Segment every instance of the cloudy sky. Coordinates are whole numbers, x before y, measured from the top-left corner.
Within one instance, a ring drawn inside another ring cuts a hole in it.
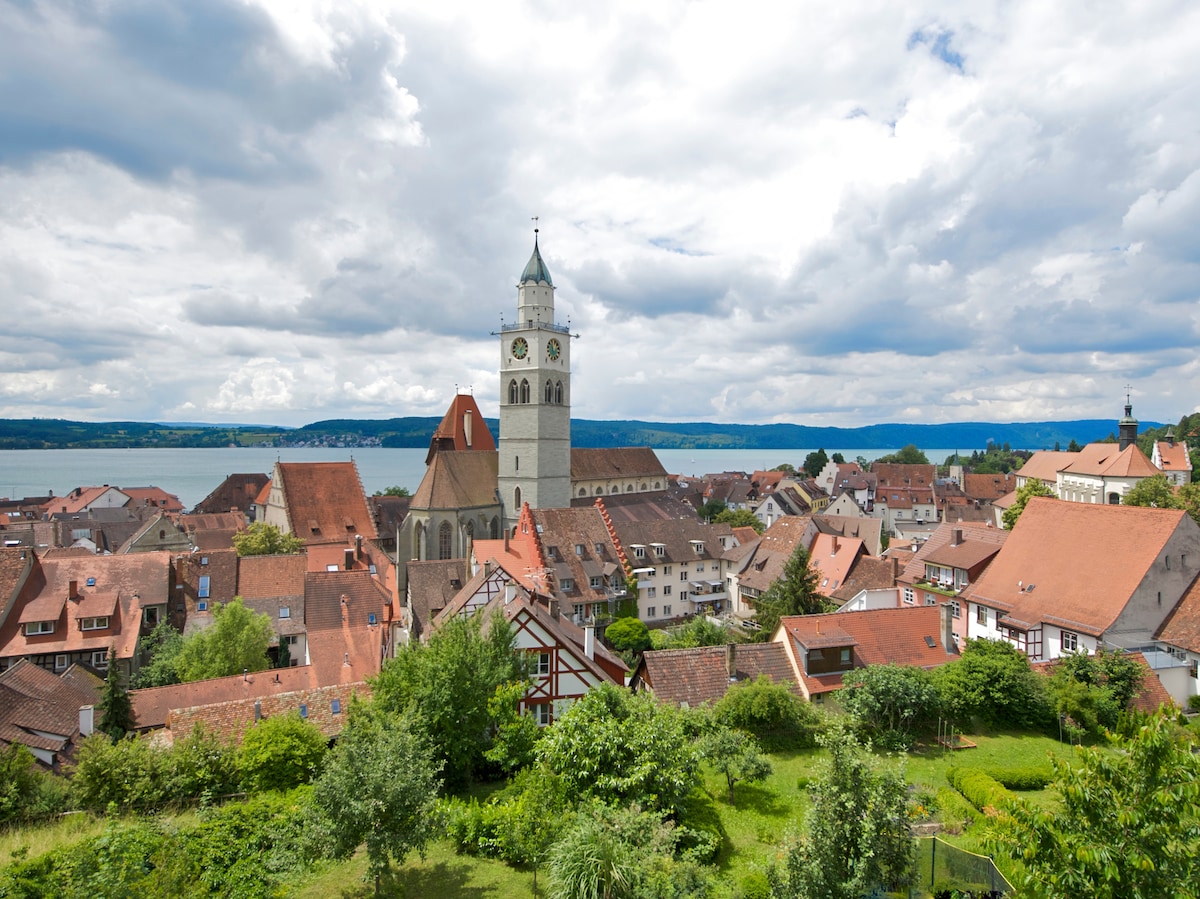
[[[557,290],[558,315],[575,330],[573,416],[852,426],[880,422],[1117,418],[1129,384],[1137,418],[1170,421],[1200,408],[1200,3],[1043,0],[780,2],[491,2],[315,3],[248,0],[0,0],[0,416],[301,424],[324,418],[442,414],[457,389],[472,391],[487,415],[498,411],[499,322],[515,318],[516,280],[531,252],[533,215]]]

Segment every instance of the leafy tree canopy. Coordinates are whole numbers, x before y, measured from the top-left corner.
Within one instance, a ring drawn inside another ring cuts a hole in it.
[[[640,653],[651,647],[651,640],[647,626],[640,619],[627,617],[617,619],[605,629],[605,637],[614,648],[621,652]]]
[[[411,496],[410,490],[406,487],[396,485],[392,485],[381,491],[375,491],[374,496],[381,496],[407,497]]]
[[[826,452],[823,448],[807,454],[803,464],[803,471],[810,477],[816,477],[830,460]]]
[[[795,466],[790,463],[785,462],[774,467],[769,471],[778,472],[784,472],[788,474],[794,474],[796,471]]]
[[[712,519],[717,523],[723,523],[728,524],[732,527],[752,527],[756,532],[761,534],[765,529],[764,523],[757,518],[753,512],[747,509],[733,510],[726,509]]]
[[[486,623],[481,616],[453,618],[432,635],[427,645],[412,641],[403,647],[372,681],[374,702],[392,714],[404,714],[411,706],[418,712],[435,756],[444,766],[447,782],[454,787],[466,785],[485,764],[485,753],[491,748],[498,721],[489,708],[489,702],[503,685],[526,682],[529,668],[525,654],[516,651],[514,631],[499,613]]]
[[[1002,521],[1005,528],[1011,530],[1015,525],[1030,499],[1035,496],[1055,497],[1054,491],[1039,479],[1029,478],[1024,485],[1017,490],[1013,504],[1003,511]]]
[[[814,706],[800,698],[787,683],[775,684],[764,674],[753,681],[745,681],[732,685],[714,707],[714,715],[717,721],[727,726],[737,728],[755,736],[766,746],[781,749],[796,749],[814,746],[816,734],[824,727],[821,714]]]
[[[177,671],[181,682],[187,682],[242,674],[245,669],[252,672],[268,669],[269,665],[267,651],[274,633],[270,617],[264,613],[256,613],[245,607],[240,597],[235,597],[233,601],[217,607],[213,613],[213,621],[210,627],[187,637],[177,657]]]
[[[826,611],[826,600],[817,590],[817,574],[810,566],[810,553],[800,542],[785,564],[782,575],[767,588],[755,601],[756,616],[764,638],[768,638],[774,633],[782,616],[810,614]]]
[[[109,651],[109,664],[104,686],[97,708],[102,713],[98,730],[106,734],[115,742],[125,736],[133,727],[132,703],[122,684],[114,651]]]
[[[935,669],[933,676],[946,711],[964,725],[974,717],[999,726],[1034,727],[1044,725],[1050,719],[1050,710],[1045,694],[1044,679],[1030,668],[1027,657],[1007,641],[976,638],[968,640],[960,659]]]
[[[1183,485],[1177,489],[1170,484],[1163,473],[1139,481],[1125,496],[1122,503],[1131,506],[1152,507],[1183,510],[1200,525],[1200,485],[1195,482]]]
[[[133,687],[142,688],[171,685],[179,682],[178,667],[178,657],[186,639],[164,616],[142,643],[142,649],[150,654],[148,662],[140,668],[133,680]]]
[[[326,738],[315,725],[301,718],[298,713],[277,716],[261,720],[244,734],[238,757],[238,764],[245,788],[252,791],[269,790],[283,790],[312,781],[317,774],[327,749]]]
[[[992,833],[994,849],[1020,862],[1024,873],[1022,895],[1037,897],[1087,896],[1099,899],[1125,899],[1129,897],[1194,897],[1200,880],[1200,813],[1196,798],[1200,787],[1200,758],[1173,734],[1171,722],[1161,715],[1152,716],[1128,741],[1113,740],[1120,752],[1098,747],[1079,750],[1075,763],[1053,759],[1060,802],[1036,807],[1019,799],[1011,810],[1015,824]]]
[[[714,721],[699,740],[700,754],[712,768],[726,779],[730,807],[735,804],[734,786],[737,782],[756,783],[765,780],[772,772],[771,764],[763,754],[756,739],[745,731],[722,725]]]
[[[901,771],[874,763],[847,731],[835,730],[822,741],[830,753],[811,789],[812,802],[799,838],[785,848],[783,858],[770,872],[773,899],[858,899],[880,886],[892,889],[905,886],[911,878],[916,842],[909,832],[907,810],[907,786]]]
[[[649,809],[674,813],[698,782],[697,753],[687,724],[681,711],[661,705],[648,693],[634,693],[606,684],[587,693],[547,730],[537,746],[538,759],[563,778],[569,795],[587,796],[618,806],[636,802]]]
[[[924,452],[919,449],[913,444],[908,444],[897,452],[879,457],[875,461],[881,463],[890,464],[894,463],[903,464],[929,464],[929,461]]]
[[[928,671],[910,666],[887,664],[856,669],[844,677],[845,686],[839,694],[839,702],[863,734],[877,739],[884,745],[894,748],[906,748],[912,741],[914,731],[935,717],[938,707],[938,692]]]
[[[265,522],[255,522],[244,531],[233,536],[233,545],[239,556],[250,556],[300,553],[304,547],[303,541],[295,534],[284,534],[277,525]]]
[[[351,708],[350,718],[313,789],[313,801],[319,815],[316,827],[336,858],[346,858],[365,842],[368,862],[366,876],[374,878],[378,895],[380,879],[389,870],[393,861],[400,863],[413,850],[422,851],[437,829],[436,803],[440,766],[412,715],[393,715],[378,709],[358,706]]]

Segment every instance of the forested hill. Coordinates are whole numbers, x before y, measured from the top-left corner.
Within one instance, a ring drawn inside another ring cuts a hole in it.
[[[1112,419],[1021,423],[880,424],[856,428],[816,427],[793,424],[754,425],[576,420],[572,420],[572,445],[579,447],[648,446],[664,449],[895,449],[911,444],[924,448],[973,450],[986,448],[989,442],[1026,450],[1065,448],[1073,439],[1081,444],[1115,435],[1117,423]],[[396,418],[384,420],[327,420],[296,428],[265,426],[127,422],[77,422],[53,419],[0,419],[0,449],[168,447],[206,447],[262,445],[285,446],[345,446],[426,447],[441,416]],[[497,419],[486,419],[494,436],[499,434]],[[1160,426],[1158,422],[1142,422],[1142,429]]]

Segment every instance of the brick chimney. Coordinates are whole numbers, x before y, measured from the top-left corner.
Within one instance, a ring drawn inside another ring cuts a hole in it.
[[[947,602],[940,605],[941,640],[945,650],[948,654],[956,651],[956,645],[953,630],[953,608],[951,604]]]
[[[726,660],[727,676],[731,682],[736,680],[736,675],[737,671],[736,664],[736,644],[728,643],[726,646]]]

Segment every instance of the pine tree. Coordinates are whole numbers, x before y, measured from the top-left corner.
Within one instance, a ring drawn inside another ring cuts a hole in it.
[[[133,719],[131,702],[127,691],[123,688],[116,663],[115,650],[109,649],[109,665],[101,698],[97,707],[102,714],[99,730],[108,735],[114,743],[123,738],[126,733],[133,729]]]

